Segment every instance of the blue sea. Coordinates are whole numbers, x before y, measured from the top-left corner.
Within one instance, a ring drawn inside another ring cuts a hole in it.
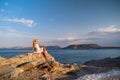
[[[81,50],[69,50],[61,49],[58,49],[54,50],[47,50],[56,60],[62,63],[72,63],[81,64],[87,61],[92,60],[96,60],[105,58],[110,57],[116,57],[120,56],[120,49],[95,49]],[[0,56],[5,57],[11,57],[21,54],[26,54],[32,50],[17,49],[0,49]]]

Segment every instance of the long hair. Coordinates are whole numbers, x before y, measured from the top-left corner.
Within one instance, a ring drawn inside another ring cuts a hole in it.
[[[33,45],[35,48],[35,44],[39,43],[38,42],[38,40],[39,39],[35,38],[33,40]]]

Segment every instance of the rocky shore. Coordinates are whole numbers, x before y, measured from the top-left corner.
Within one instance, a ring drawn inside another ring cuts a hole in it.
[[[85,63],[80,65],[74,64],[64,64],[60,63],[53,58],[48,52],[47,54],[48,60],[45,59],[42,53],[30,53],[23,55],[19,55],[15,57],[10,58],[6,58],[0,57],[0,80],[98,80],[98,79],[92,79],[95,74],[96,75],[104,75],[104,73],[107,73],[108,77],[106,77],[103,79],[99,78],[99,79],[100,80],[120,80],[120,74],[118,74],[120,70],[120,57],[114,58],[107,58],[100,60],[93,60],[86,62]],[[111,74],[111,69],[112,71],[112,73],[117,73],[115,74]],[[92,77],[88,77],[88,76],[92,76]]]

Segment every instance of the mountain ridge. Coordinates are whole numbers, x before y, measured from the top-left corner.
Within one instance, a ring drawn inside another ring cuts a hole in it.
[[[67,45],[69,46],[62,48],[65,49],[120,49],[120,47],[118,46],[101,46],[97,44],[70,44],[72,45]]]

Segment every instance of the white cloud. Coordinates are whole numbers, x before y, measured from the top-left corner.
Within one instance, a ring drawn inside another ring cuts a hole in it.
[[[97,29],[92,31],[88,33],[88,36],[94,36],[103,37],[107,37],[109,35],[116,35],[120,33],[120,27],[119,29],[116,25],[112,25],[107,27]]]
[[[72,36],[66,35],[62,36],[55,39],[55,38],[52,40],[47,41],[45,42],[47,46],[48,45],[59,45],[63,47],[71,44],[89,44],[93,43],[94,44],[105,45],[106,47],[106,45],[110,46],[108,45],[116,46],[120,45],[120,37],[119,39],[120,35],[120,28],[115,25],[110,25],[112,26],[105,27],[98,29],[93,30],[86,35],[87,34],[81,35],[78,34],[74,35],[70,35]]]
[[[5,19],[4,20],[4,21],[15,22],[16,23],[20,23],[24,25],[30,27],[32,27],[37,24],[33,21],[35,20],[25,19],[23,18],[19,19],[15,18],[11,19],[7,18]]]
[[[86,35],[88,37],[88,41],[93,42],[99,43],[103,45],[120,45],[120,37],[119,39],[120,35],[120,28],[119,27],[115,25],[113,25],[106,27],[97,29],[90,32]]]
[[[71,37],[67,36],[69,37],[58,37],[57,40],[74,40],[75,38],[76,37]]]
[[[95,31],[102,32],[116,32],[120,31],[120,29],[115,26],[117,25],[113,25],[103,28],[98,29]]]

